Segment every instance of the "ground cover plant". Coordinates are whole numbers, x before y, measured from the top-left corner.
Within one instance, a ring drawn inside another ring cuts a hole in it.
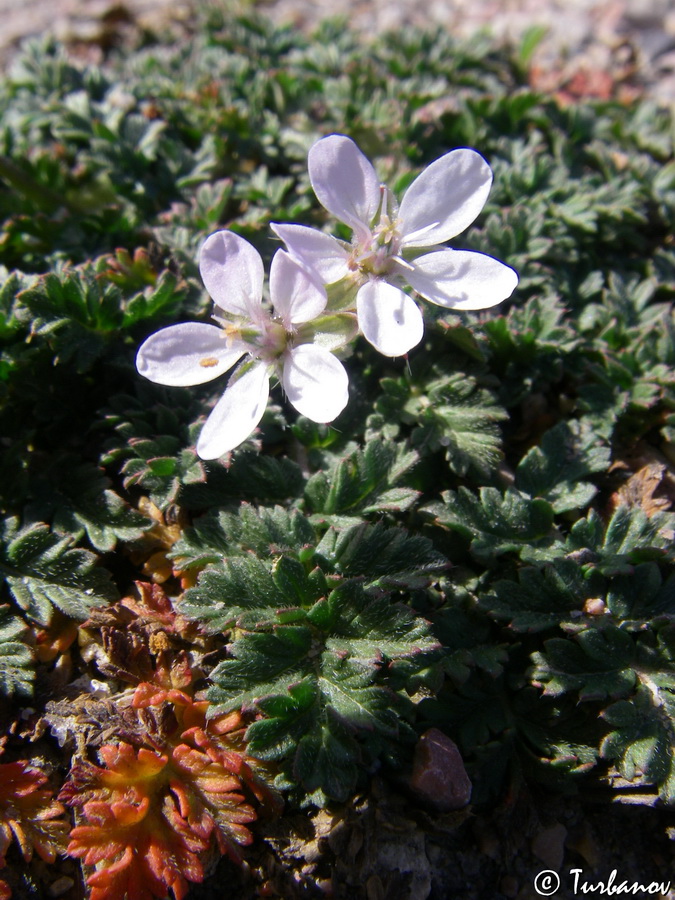
[[[98,900],[199,896],[220,856],[230,875],[248,864],[249,895],[314,896],[327,884],[310,864],[277,890],[269,857],[256,856],[256,846],[287,821],[342,814],[383,791],[447,826],[452,802],[423,789],[430,744],[455,741],[468,772],[476,815],[521,792],[543,789],[552,797],[593,789],[666,808],[675,804],[675,577],[673,573],[675,426],[675,291],[673,114],[643,99],[575,102],[534,92],[528,85],[528,46],[499,50],[485,39],[459,45],[446,34],[415,32],[378,38],[367,47],[341,23],[327,23],[311,38],[209,5],[181,37],[148,36],[98,65],[77,63],[50,40],[26,45],[0,83],[0,307],[1,642],[0,897],[85,896]],[[425,168],[457,148],[474,148],[489,164],[495,179],[469,223],[429,240],[397,239],[435,257],[445,253],[482,253],[492,281],[506,279],[497,305],[425,302],[430,284],[359,249],[334,252],[349,270],[367,273],[347,290],[302,285],[303,313],[282,295],[306,249],[293,225],[339,237],[345,249],[389,234],[388,206],[363,205],[376,230],[362,237],[363,216],[335,220],[331,198],[307,167],[322,136],[348,137],[399,202]],[[198,270],[205,239],[215,232],[265,267],[287,242],[270,294],[290,333],[306,327],[306,343],[274,346],[275,379],[228,447],[200,436],[214,405],[254,372],[266,391],[270,361],[224,312],[226,333],[247,352],[239,378],[157,383],[137,371],[138,349],[180,322],[213,329],[212,303]],[[319,402],[293,374],[310,352],[325,361],[332,422],[313,421]],[[405,276],[409,283],[403,333],[385,324],[379,298],[400,290]]]

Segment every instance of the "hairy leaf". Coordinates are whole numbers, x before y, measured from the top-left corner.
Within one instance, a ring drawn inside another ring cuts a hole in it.
[[[72,548],[73,540],[70,536],[57,536],[42,522],[20,528],[18,519],[7,519],[2,526],[0,553],[0,569],[5,575],[8,586],[15,599],[30,618],[43,625],[49,624],[54,606],[75,619],[86,619],[89,610],[98,605],[104,604],[115,598],[116,592],[107,572],[96,565],[96,556],[85,550]]]
[[[371,599],[356,585],[348,583],[315,604],[296,624],[277,625],[271,630],[246,633],[236,638],[230,648],[232,657],[220,663],[211,674],[213,685],[207,693],[216,711],[254,707],[266,716],[248,727],[249,750],[264,759],[284,759],[309,792],[319,789],[334,799],[345,799],[354,786],[357,772],[364,760],[376,758],[388,742],[400,740],[409,728],[400,716],[407,714],[412,705],[405,692],[386,687],[380,677],[390,662],[409,658],[418,669],[436,646],[423,620],[413,618],[405,607],[394,607],[386,597]]]
[[[646,678],[632,700],[620,700],[607,708],[603,713],[603,718],[612,729],[602,743],[600,749],[602,757],[615,762],[624,778],[637,784],[653,784],[658,786],[661,797],[668,805],[675,802],[675,700],[672,688],[660,688]]]
[[[536,685],[544,688],[544,694],[556,696],[572,691],[578,692],[580,700],[612,699],[630,694],[635,684],[636,675],[633,667],[635,663],[635,647],[629,635],[615,627],[589,628],[576,634],[573,639],[552,638],[544,643],[544,651],[533,653],[534,668],[533,678]]]
[[[371,420],[371,428],[390,428],[393,421],[415,425],[411,437],[413,446],[422,453],[443,448],[451,470],[464,477],[470,472],[485,477],[495,470],[502,458],[500,423],[508,418],[508,414],[496,401],[490,391],[478,385],[476,379],[462,372],[453,372],[439,376],[438,371],[432,370],[430,378],[412,381],[408,376],[397,379],[387,378],[382,380],[383,395],[376,405],[377,417]]]
[[[590,482],[585,480],[591,474],[607,471],[610,461],[610,449],[601,443],[588,422],[582,421],[567,423],[562,421],[543,436],[540,445],[531,449],[521,461],[516,471],[515,487],[533,497],[540,497],[552,504],[555,514],[584,508],[590,503],[597,492],[597,488]]]
[[[318,521],[344,521],[348,517],[408,509],[416,500],[418,492],[410,487],[398,486],[418,460],[418,455],[390,442],[374,440],[367,443],[363,450],[358,450],[338,462],[328,473],[321,471],[312,476],[307,483],[305,490],[305,499],[311,511]]]
[[[481,487],[478,496],[466,488],[460,487],[458,491],[445,493],[443,503],[429,504],[424,511],[432,516],[436,523],[460,534],[470,542],[470,552],[481,562],[491,564],[500,556],[506,553],[516,553],[526,560],[540,549],[545,550],[555,543],[553,527],[553,509],[546,500],[532,499],[512,488],[503,493],[492,487]]]
[[[271,508],[256,508],[244,502],[235,513],[223,511],[215,514],[208,514],[198,519],[191,528],[186,529],[182,537],[173,547],[171,557],[179,560],[183,568],[217,562],[225,556],[243,555],[251,551],[260,557],[290,552],[298,552],[307,546],[316,543],[315,529],[303,515],[296,511],[288,511],[278,506]]]
[[[515,631],[536,632],[566,622],[572,622],[583,614],[585,602],[600,595],[604,588],[604,581],[595,574],[587,579],[583,569],[570,560],[559,559],[541,569],[526,566],[518,571],[518,581],[500,580],[493,585],[493,591],[479,599],[480,604],[494,616],[508,620]]]
[[[672,549],[672,530],[675,523],[675,516],[671,513],[656,513],[650,518],[639,508],[621,504],[616,510],[605,527],[603,521],[595,511],[591,510],[586,518],[578,520],[573,526],[567,539],[566,546],[571,555],[583,562],[596,566],[605,574],[632,573],[634,565],[650,560],[664,558]]]
[[[39,520],[51,519],[53,528],[58,532],[75,534],[83,530],[96,550],[106,552],[113,550],[119,541],[131,541],[139,538],[151,523],[146,517],[130,508],[120,496],[110,489],[110,481],[99,469],[88,465],[79,465],[71,458],[67,457],[59,462],[61,467],[68,470],[68,477],[40,483],[39,502],[33,504],[31,510]]]
[[[429,540],[419,535],[412,535],[399,528],[388,528],[379,523],[374,525],[363,523],[341,531],[329,529],[317,547],[317,558],[332,571],[347,577],[362,576],[368,585],[388,587],[424,587],[428,582],[430,574],[440,572],[448,563],[434,548]]]
[[[19,618],[14,616],[9,606],[0,606],[0,688],[4,694],[11,696],[15,693],[21,696],[26,696],[32,694],[34,672],[33,671],[33,654],[29,648],[23,641],[19,640],[26,631],[25,623]]]

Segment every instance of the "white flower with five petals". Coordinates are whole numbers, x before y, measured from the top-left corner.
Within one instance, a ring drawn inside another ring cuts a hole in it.
[[[492,182],[492,170],[480,154],[470,149],[453,150],[433,162],[410,184],[398,208],[390,191],[379,180],[374,168],[352,140],[339,134],[320,139],[309,151],[308,165],[311,184],[322,206],[353,230],[351,245],[307,226],[274,223],[271,227],[284,242],[292,257],[317,273],[326,285],[348,278],[357,285],[356,308],[361,333],[382,353],[391,357],[404,354],[423,339],[423,316],[414,301],[397,285],[405,282],[418,294],[437,305],[456,310],[473,310],[491,307],[510,297],[518,282],[516,271],[498,260],[478,252],[437,247],[464,231],[476,218],[486,202]]]
[[[343,366],[330,351],[312,342],[312,331],[302,328],[323,313],[327,300],[324,288],[284,251],[276,251],[270,268],[270,293],[273,310],[268,310],[262,302],[264,273],[262,259],[253,246],[233,232],[219,231],[209,236],[201,248],[199,263],[201,277],[216,306],[214,318],[219,324],[189,323],[170,326],[151,335],[139,349],[136,362],[139,373],[153,382],[170,386],[191,386],[208,382],[232,368],[243,356],[248,355],[208,417],[198,439],[197,452],[202,459],[215,459],[240,444],[254,431],[266,409],[271,375],[276,373],[290,402],[301,414],[320,423],[334,420],[348,401],[348,376]]]

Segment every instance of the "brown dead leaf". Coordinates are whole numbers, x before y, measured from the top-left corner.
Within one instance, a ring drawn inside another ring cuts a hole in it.
[[[658,512],[671,509],[675,503],[675,471],[668,460],[651,447],[640,446],[634,456],[616,460],[609,469],[610,473],[624,473],[628,476],[625,481],[610,497],[609,504],[611,512],[622,505],[641,508],[648,517]]]

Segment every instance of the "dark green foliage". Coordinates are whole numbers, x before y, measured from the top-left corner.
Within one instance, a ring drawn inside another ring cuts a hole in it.
[[[309,479],[305,488],[305,501],[317,520],[328,522],[340,522],[347,523],[373,513],[402,511],[413,505],[418,495],[417,491],[399,484],[418,461],[417,454],[389,441],[371,440],[365,447],[336,462],[327,472],[319,471]]]
[[[642,781],[659,785],[661,796],[669,804],[675,800],[675,765],[673,757],[673,746],[675,738],[675,703],[673,697],[671,670],[664,686],[647,679],[640,685],[631,702],[624,700],[614,703],[605,710],[603,716],[611,730],[601,744],[600,750],[603,757],[616,762],[620,772],[629,781]]]
[[[35,494],[38,499],[31,506],[31,512],[35,517],[43,520],[50,519],[56,532],[76,534],[83,531],[93,547],[101,552],[112,551],[119,541],[129,542],[139,538],[150,524],[149,520],[129,507],[110,487],[110,481],[98,468],[85,464],[78,465],[77,460],[65,457],[59,464],[68,466],[68,477],[60,482],[46,477],[41,481],[36,480]]]
[[[464,477],[468,473],[482,477],[490,476],[501,460],[501,435],[498,423],[508,419],[506,411],[498,405],[491,391],[478,386],[476,379],[461,372],[441,372],[446,367],[436,364],[429,373],[423,371],[395,379],[386,377],[381,383],[383,393],[375,406],[376,412],[369,420],[369,429],[374,435],[380,430],[392,437],[400,436],[401,430],[395,423],[412,427],[411,444],[423,454],[442,448],[452,471]],[[456,328],[451,336],[471,353],[476,351],[472,343],[466,344],[468,337]]]
[[[634,565],[648,560],[661,558],[672,554],[672,530],[674,519],[672,514],[656,512],[649,519],[642,510],[625,505],[620,505],[605,527],[599,515],[593,509],[585,519],[579,519],[572,527],[566,542],[567,549],[583,562],[597,567],[606,574],[632,573]]]
[[[513,630],[531,632],[540,631],[572,620],[575,615],[580,615],[586,600],[597,595],[598,579],[585,579],[583,570],[571,560],[559,559],[542,569],[522,567],[518,573],[518,583],[511,581],[496,581],[493,586],[494,593],[480,598],[480,604],[490,611],[491,615],[509,620]]]
[[[96,556],[86,550],[73,547],[74,539],[69,535],[56,535],[43,522],[21,527],[16,519],[6,519],[0,532],[0,568],[12,596],[30,619],[42,625],[49,624],[54,606],[67,615],[83,621],[91,609],[116,598],[116,591],[107,572],[96,565]]]
[[[254,707],[265,714],[265,718],[253,723],[246,732],[250,750],[261,758],[285,761],[285,770],[309,792],[320,791],[332,799],[343,800],[355,789],[359,770],[382,754],[390,742],[409,741],[413,735],[408,721],[414,708],[405,691],[387,683],[387,670],[397,661],[411,659],[419,670],[429,653],[437,647],[424,622],[411,616],[403,606],[393,606],[388,596],[370,597],[357,582],[347,582],[325,595],[325,581],[306,576],[301,565],[281,567],[277,562],[267,583],[261,570],[246,572],[252,590],[256,591],[259,603],[276,594],[277,603],[295,601],[305,607],[286,608],[270,615],[265,630],[246,631],[230,645],[231,658],[220,663],[212,673],[213,687],[207,692],[215,711]],[[208,580],[203,590],[223,588]],[[325,596],[317,597],[319,584]]]
[[[574,641],[554,638],[546,641],[544,653],[532,654],[535,665],[533,675],[538,685],[545,685],[544,693],[556,696],[571,691],[577,691],[581,700],[591,700],[612,698],[630,693],[635,683],[635,674],[632,667],[634,645],[629,635],[617,628],[608,627],[603,629],[589,628],[576,635]]]
[[[197,520],[174,546],[172,556],[179,559],[182,567],[206,564],[219,561],[223,556],[246,555],[251,552],[263,558],[291,551],[298,553],[304,548],[314,544],[316,540],[315,530],[306,518],[297,511],[290,512],[281,507],[257,509],[244,502],[235,513],[222,511],[214,515],[206,515]]]
[[[14,694],[24,696],[32,694],[33,668],[33,656],[29,647],[20,639],[27,629],[24,622],[12,614],[10,607],[2,605],[0,609],[0,689],[3,694],[10,696]]]
[[[110,259],[104,258],[79,268],[42,276],[33,287],[27,289],[18,296],[17,316],[19,320],[30,324],[31,338],[40,338],[48,343],[56,366],[70,363],[78,374],[86,373],[105,352],[107,341],[145,319],[151,319],[174,314],[180,307],[181,293],[177,291],[177,279],[165,271],[158,282],[144,292],[127,299],[120,288],[110,280]]]
[[[597,493],[597,487],[585,479],[594,474],[606,472],[610,462],[610,449],[600,443],[589,422],[573,420],[569,423],[563,421],[543,435],[539,446],[533,447],[522,459],[516,471],[516,487],[533,497],[541,497],[549,501],[557,514],[585,508]]]
[[[556,540],[553,524],[554,511],[548,502],[538,499],[531,500],[511,487],[504,493],[493,487],[481,488],[478,496],[461,486],[457,493],[449,492],[444,496],[444,503],[431,504],[424,511],[433,516],[436,524],[457,532],[470,542],[470,552],[480,561],[490,565],[498,557],[507,553],[519,553],[525,560],[537,555],[537,550],[549,548]]]
[[[208,3],[197,10],[186,40],[111,52],[103,66],[74,64],[53,41],[28,44],[0,83],[0,506],[3,518],[0,678],[5,694],[28,692],[33,664],[23,622],[49,625],[54,607],[77,621],[170,560],[179,576],[165,584],[179,611],[200,625],[219,649],[202,663],[213,709],[248,709],[249,750],[279,765],[279,782],[297,802],[345,799],[375,770],[407,766],[416,737],[432,722],[458,741],[473,778],[475,802],[496,802],[514,771],[566,789],[594,768],[673,802],[673,464],[675,460],[675,282],[672,112],[643,101],[560,103],[529,88],[526,45],[518,57],[483,40],[461,45],[442,32],[406,31],[364,43],[343,24],[328,23],[311,39],[252,16],[240,19]],[[425,340],[403,360],[382,358],[360,339],[344,352],[350,379],[350,406],[332,426],[299,418],[276,385],[258,432],[223,460],[204,463],[195,453],[197,435],[227,378],[193,389],[159,387],[142,380],[133,367],[136,349],[151,332],[178,321],[208,321],[209,305],[196,268],[198,249],[208,232],[227,226],[255,244],[267,264],[278,245],[266,227],[272,220],[328,228],[328,215],[315,201],[306,169],[307,149],[330,131],[351,135],[399,196],[423,167],[453,147],[474,146],[490,162],[496,178],[482,216],[452,244],[497,256],[519,270],[520,284],[509,303],[480,313],[455,313],[425,303]],[[170,526],[139,515],[149,497]]]

